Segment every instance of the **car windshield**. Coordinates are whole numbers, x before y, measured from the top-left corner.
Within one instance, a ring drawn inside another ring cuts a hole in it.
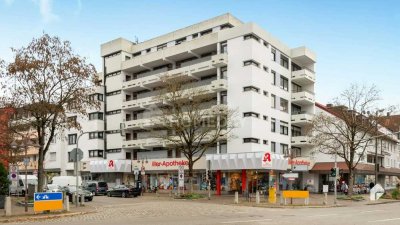
[[[113,188],[115,189],[121,189],[128,188],[124,185],[118,185]]]
[[[68,188],[71,192],[75,192],[77,188],[75,187],[77,186],[68,186]],[[82,190],[79,186],[78,189],[80,192]]]
[[[101,187],[107,187],[107,183],[105,182],[98,182],[98,186]]]

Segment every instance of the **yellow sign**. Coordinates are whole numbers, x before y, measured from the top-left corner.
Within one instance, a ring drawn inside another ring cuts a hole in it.
[[[276,191],[275,187],[270,187],[269,190],[269,197],[268,199],[269,203],[275,204],[276,202]]]
[[[63,208],[63,193],[59,192],[55,192],[51,193],[35,193],[34,196],[34,210],[35,212],[53,210],[62,210]]]
[[[284,191],[282,192],[283,194],[283,198],[309,198],[309,191]]]

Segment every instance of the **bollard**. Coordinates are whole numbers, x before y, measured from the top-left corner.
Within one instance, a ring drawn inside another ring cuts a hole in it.
[[[239,194],[236,190],[235,194],[234,203],[237,204],[239,203]]]
[[[69,200],[69,198],[66,194],[64,197],[64,210],[68,212],[70,211]]]
[[[327,205],[328,200],[327,199],[327,193],[324,193],[324,198],[323,205]]]
[[[258,190],[256,193],[256,204],[260,204],[260,194]]]
[[[7,196],[5,200],[5,205],[4,209],[5,209],[6,216],[11,216],[12,214],[12,210],[11,197],[9,196]]]

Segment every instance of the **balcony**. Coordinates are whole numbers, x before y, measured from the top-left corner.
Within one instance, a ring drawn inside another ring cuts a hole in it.
[[[308,65],[312,64],[316,62],[316,54],[309,49],[303,46],[304,47],[294,48],[296,49],[291,49],[291,58],[299,63],[304,65]]]
[[[291,97],[292,103],[298,104],[298,105],[302,106],[315,104],[315,94],[311,92],[307,91],[301,91],[299,92],[295,92],[291,94]]]
[[[218,39],[218,34],[214,33],[197,38],[188,42],[185,42],[179,45],[173,46],[160,51],[152,52],[142,56],[132,58],[132,59],[122,62],[122,70],[127,72],[131,72],[135,73],[146,69],[164,65],[173,61],[177,61],[189,58],[194,56],[198,57],[198,56],[209,52],[216,51],[217,47]]]
[[[313,118],[313,116],[312,114],[308,114],[305,112],[300,112],[297,114],[292,114],[291,119],[291,123],[294,125],[301,125],[301,126],[306,124],[310,124]]]
[[[301,69],[303,70],[293,71],[292,72],[292,76],[291,74],[292,81],[300,85],[306,85],[315,83],[315,73],[307,69]]]
[[[220,80],[216,80],[212,81],[211,86],[211,90],[214,91],[223,91],[227,90],[228,86],[228,83],[226,79],[218,79]]]
[[[301,147],[312,146],[312,144],[310,138],[311,137],[305,136],[297,136],[293,137],[292,135],[291,140],[292,147],[293,146],[297,146]]]
[[[227,66],[228,61],[228,57],[227,54],[220,54],[212,56],[211,60],[212,66],[216,67],[220,67]]]
[[[143,145],[146,143],[146,139],[138,139],[136,140],[131,140],[123,141],[122,146],[124,148],[131,148],[140,149],[144,149]]]

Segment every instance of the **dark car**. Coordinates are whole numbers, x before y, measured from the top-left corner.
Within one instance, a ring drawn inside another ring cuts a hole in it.
[[[72,201],[74,197],[76,192],[78,193],[79,200],[78,201],[80,202],[82,198],[82,196],[84,197],[84,201],[92,201],[93,199],[93,195],[90,191],[84,190],[80,188],[77,190],[76,186],[67,186],[69,187],[64,187],[60,190],[63,192],[68,196],[70,202],[72,202]]]
[[[106,182],[100,181],[89,181],[85,183],[84,189],[89,191],[94,195],[106,195],[108,190],[108,184]]]
[[[109,197],[114,197],[114,196],[126,198],[127,197],[132,197],[130,196],[136,197],[140,195],[140,189],[132,186],[122,185],[118,185],[108,190],[107,195]]]

